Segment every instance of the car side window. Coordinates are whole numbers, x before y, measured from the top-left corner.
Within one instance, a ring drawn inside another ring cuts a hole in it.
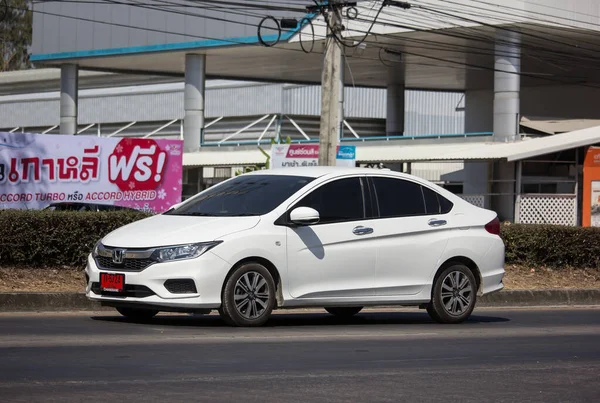
[[[437,193],[430,189],[425,187],[422,187],[423,194],[426,208],[426,214],[441,214],[441,209],[440,204]]]
[[[379,177],[373,177],[372,180],[374,185],[378,203],[380,216],[382,218],[422,215],[426,214],[425,202],[420,184],[400,179]]]
[[[347,178],[333,181],[317,188],[297,203],[294,207],[309,207],[318,211],[320,216],[320,224],[360,220],[365,219],[365,210],[361,180],[360,178]]]
[[[442,196],[438,194],[437,195],[440,202],[441,214],[445,214],[449,213],[452,209],[454,205],[452,202]]]

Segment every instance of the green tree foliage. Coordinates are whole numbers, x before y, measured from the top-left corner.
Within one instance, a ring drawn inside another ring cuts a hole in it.
[[[29,49],[32,39],[32,21],[31,0],[0,0],[0,71],[7,71],[25,69],[31,66],[29,59]]]

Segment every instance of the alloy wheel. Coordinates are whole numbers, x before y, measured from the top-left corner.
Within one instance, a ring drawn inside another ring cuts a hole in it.
[[[260,317],[267,310],[269,302],[270,292],[268,284],[266,280],[260,273],[253,271],[249,271],[240,277],[235,284],[234,295],[235,306],[238,313],[243,317],[247,319],[255,319]]]
[[[467,276],[460,271],[452,271],[443,279],[442,286],[441,300],[445,310],[451,315],[458,316],[468,310],[471,304],[473,289],[471,282]]]

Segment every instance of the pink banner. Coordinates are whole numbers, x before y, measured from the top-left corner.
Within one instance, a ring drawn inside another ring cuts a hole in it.
[[[183,141],[179,140],[124,138],[107,138],[86,136],[44,135],[0,132],[0,208],[39,209],[58,202],[105,204],[128,207],[158,213],[181,201]]]

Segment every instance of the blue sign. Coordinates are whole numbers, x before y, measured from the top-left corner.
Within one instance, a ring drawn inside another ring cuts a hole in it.
[[[337,153],[337,159],[350,160],[355,160],[356,158],[356,146],[352,145],[341,145],[343,146],[339,146]]]

